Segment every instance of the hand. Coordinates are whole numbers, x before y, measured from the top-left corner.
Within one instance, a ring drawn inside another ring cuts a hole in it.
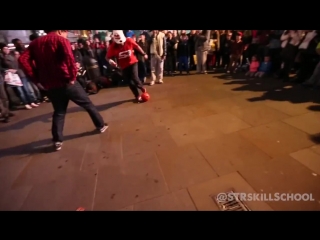
[[[162,56],[161,59],[163,62],[166,58],[166,56]]]
[[[148,60],[146,59],[148,59],[148,55],[146,53],[144,56],[144,59]]]
[[[70,81],[68,85],[70,86],[75,84],[75,81]]]
[[[47,90],[43,87],[41,83],[38,83],[37,86],[40,90],[46,91]]]
[[[114,61],[110,59],[109,62],[109,64],[115,67],[117,67],[117,63]]]

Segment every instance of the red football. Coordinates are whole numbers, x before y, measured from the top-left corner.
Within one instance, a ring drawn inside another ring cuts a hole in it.
[[[150,95],[147,93],[143,93],[142,95],[141,93],[141,97],[144,102],[148,101],[150,99]]]

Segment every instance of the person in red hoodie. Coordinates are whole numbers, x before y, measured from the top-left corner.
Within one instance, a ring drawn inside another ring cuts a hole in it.
[[[239,31],[236,35],[236,40],[231,42],[231,46],[230,53],[231,51],[230,62],[228,68],[227,73],[233,73],[235,70],[242,55],[245,47],[243,42],[242,41],[242,33],[240,32]]]
[[[133,51],[138,51],[146,60],[148,57],[147,53],[143,51],[143,49],[131,38],[126,38],[122,30],[113,30],[113,41],[108,49],[106,58],[110,65],[111,65],[117,68],[118,64],[122,71],[123,80],[128,83],[131,90],[135,97],[137,102],[142,102],[142,99],[139,93],[138,89],[140,89],[143,94],[146,90],[141,82],[139,78],[138,71],[138,60]],[[117,64],[113,59],[113,58],[117,60]]]

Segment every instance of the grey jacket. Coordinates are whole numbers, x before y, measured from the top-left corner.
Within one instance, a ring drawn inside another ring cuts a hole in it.
[[[6,70],[7,69],[13,69],[17,70],[17,74],[18,74],[20,78],[25,78],[26,76],[22,69],[19,67],[19,63],[18,62],[15,58],[15,57],[9,54],[10,55],[5,55],[1,57],[1,67]]]
[[[209,41],[210,43],[210,34],[211,30],[207,30],[207,31],[206,35],[200,34],[195,36],[195,50],[198,51],[206,51],[210,50]]]

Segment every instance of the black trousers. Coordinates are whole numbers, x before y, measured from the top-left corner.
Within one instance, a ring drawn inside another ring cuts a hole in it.
[[[129,84],[129,87],[132,92],[137,99],[139,97],[139,93],[138,89],[143,90],[144,88],[139,78],[138,69],[138,63],[135,63],[123,69],[122,72],[123,80]]]
[[[5,89],[4,82],[0,83],[0,109],[2,116],[6,118],[7,116],[8,118],[9,112],[9,102],[7,94]]]
[[[166,71],[170,73],[173,73],[171,72],[175,71],[175,59],[173,55],[167,55],[165,61],[164,66],[165,64],[165,71]]]
[[[104,121],[102,117],[99,113],[97,109],[93,104],[80,84],[76,80],[75,83],[72,85],[57,89],[48,90],[48,96],[51,101],[54,110],[52,122],[52,134],[54,142],[63,142],[63,132],[65,117],[67,110],[68,104],[70,100],[86,110],[91,118],[96,128],[99,129],[104,126]]]
[[[275,48],[277,49],[269,49],[268,51],[268,55],[270,56],[272,64],[272,72],[278,72],[280,70],[281,66],[281,50],[283,49],[279,48]]]
[[[298,81],[302,82],[307,79],[309,79],[312,75],[315,68],[317,64],[318,56],[313,56],[313,55],[301,52],[300,55],[300,67],[298,73],[297,72]]]

